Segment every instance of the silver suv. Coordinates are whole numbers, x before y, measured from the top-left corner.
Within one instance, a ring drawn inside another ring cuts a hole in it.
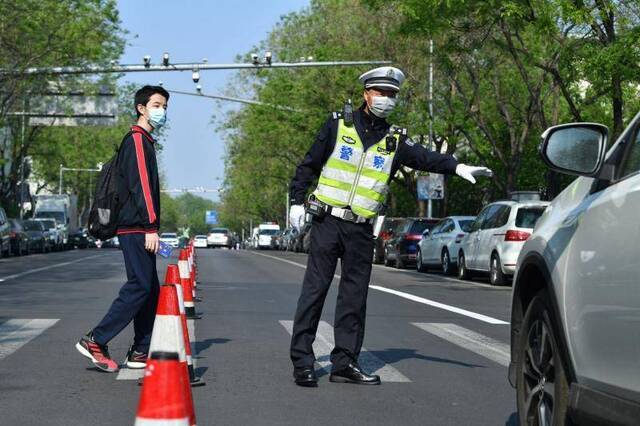
[[[558,425],[567,423],[638,424],[640,419],[640,119],[639,113],[607,154],[607,128],[599,124],[583,123],[555,126],[544,132],[541,152],[543,159],[553,170],[580,176],[552,201],[520,253],[513,288],[511,332],[511,361],[508,378],[516,390],[520,423],[530,425]]]

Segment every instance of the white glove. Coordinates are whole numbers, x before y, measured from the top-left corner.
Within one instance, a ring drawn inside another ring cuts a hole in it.
[[[480,176],[485,176],[490,177],[494,174],[491,170],[485,167],[480,167],[470,166],[463,164],[458,164],[456,168],[455,173],[462,178],[474,184],[476,183],[475,177]]]
[[[291,226],[296,227],[294,228],[300,229],[304,223],[305,209],[303,205],[291,205],[289,215],[289,219]]]

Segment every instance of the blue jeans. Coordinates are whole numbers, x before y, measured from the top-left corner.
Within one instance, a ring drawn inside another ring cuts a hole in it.
[[[105,345],[117,335],[133,320],[135,335],[133,345],[135,350],[142,352],[148,352],[155,316],[159,291],[159,281],[156,266],[156,256],[144,249],[145,234],[136,234],[118,235],[123,254],[127,276],[127,281],[121,288],[118,296],[113,302],[107,313],[99,324],[93,330],[94,341],[101,345]]]

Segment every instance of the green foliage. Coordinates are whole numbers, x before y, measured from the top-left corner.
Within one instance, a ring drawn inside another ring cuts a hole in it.
[[[185,229],[189,229],[189,235],[206,234],[211,226],[205,223],[205,215],[207,210],[215,210],[218,206],[212,201],[187,193],[174,198],[163,193],[161,196],[161,232],[178,232],[181,234]]]

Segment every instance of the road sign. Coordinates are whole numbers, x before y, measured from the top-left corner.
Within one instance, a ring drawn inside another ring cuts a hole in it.
[[[205,223],[211,225],[219,224],[218,223],[218,218],[217,211],[213,210],[208,210],[210,211],[206,211],[205,219]]]
[[[429,173],[429,175],[419,176],[417,180],[417,192],[419,200],[439,200],[444,198],[444,174]]]

